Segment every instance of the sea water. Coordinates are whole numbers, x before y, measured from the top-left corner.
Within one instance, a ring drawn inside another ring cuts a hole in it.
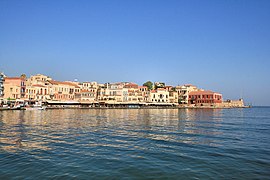
[[[36,111],[0,111],[0,179],[232,179],[270,179],[270,107],[255,107],[244,109],[71,109]]]

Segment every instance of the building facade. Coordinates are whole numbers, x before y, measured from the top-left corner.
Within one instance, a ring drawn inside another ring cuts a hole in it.
[[[138,88],[140,93],[141,93],[143,103],[144,102],[148,102],[149,97],[149,93],[150,94],[147,86],[139,86]]]
[[[25,83],[26,79],[21,77],[5,77],[4,80],[4,84],[3,82],[4,88],[4,96],[2,96],[6,99],[25,99],[26,87]]]
[[[175,89],[176,90],[178,94],[179,100],[178,99],[179,104],[186,104],[190,103],[188,102],[189,98],[188,100],[189,94],[191,92],[198,91],[199,89],[195,86],[190,84],[186,84],[181,86],[176,86]]]
[[[75,100],[83,103],[95,103],[96,101],[96,93],[92,91],[86,90],[81,90],[80,92],[76,93],[75,94]]]
[[[38,75],[34,75],[27,79],[26,84],[26,94],[25,98],[28,100],[35,100],[42,101],[49,100],[51,99],[52,85],[52,83],[48,82],[52,80],[53,79],[48,76],[40,74],[36,74]]]
[[[149,98],[150,99],[148,99],[150,103],[158,104],[161,103],[169,103],[169,92],[164,88],[158,88],[155,90],[150,91]]]
[[[194,91],[189,93],[189,97],[188,100],[189,104],[193,104],[197,106],[212,105],[218,103],[222,103],[222,94],[216,92],[208,91]]]
[[[90,103],[130,105],[138,104],[139,105],[167,105],[174,105],[181,104],[201,106],[214,105],[222,103],[222,94],[210,91],[206,91],[199,89],[194,85],[188,84],[181,86],[166,86],[165,83],[157,82],[154,84],[155,90],[149,90],[147,86],[140,86],[136,83],[126,82],[99,84],[96,82],[86,82],[60,81],[56,81],[46,75],[38,74],[26,79],[26,75],[22,75],[21,77],[6,77],[0,72],[0,98],[2,94],[4,99],[16,99],[36,101],[45,101],[66,102],[73,101],[84,103]],[[231,103],[233,102],[226,102],[224,106],[228,104],[235,106],[240,106],[241,102]]]
[[[98,95],[97,99],[102,102],[115,103],[123,102],[124,101],[123,99],[125,95],[126,97],[128,92],[125,90],[124,89],[125,84],[128,84],[124,82],[119,82],[121,83],[107,83],[100,87],[98,90],[97,97]]]
[[[2,73],[0,73],[0,98],[4,96],[4,81],[5,75]]]
[[[143,102],[143,94],[140,92],[139,87],[137,84],[133,83],[128,83],[124,86],[123,91],[123,102],[124,102],[134,103]]]
[[[48,82],[49,81],[50,81],[53,79],[48,76],[40,74],[36,74],[38,75],[29,76],[31,77],[27,79],[26,84],[28,86],[35,85],[39,84],[37,85],[42,85],[46,86],[44,85],[49,85]]]
[[[178,98],[179,100],[178,93],[175,91],[171,90],[170,92],[169,90],[169,103],[178,104]]]
[[[80,88],[77,84],[69,82],[65,82],[50,80],[52,81],[48,81],[50,84],[50,92],[51,100],[64,101],[68,101],[75,100],[75,93],[77,89],[81,89]],[[78,90],[77,93],[79,93]]]

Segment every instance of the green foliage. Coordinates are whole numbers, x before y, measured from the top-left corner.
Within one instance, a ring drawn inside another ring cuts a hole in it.
[[[23,79],[26,79],[27,78],[26,74],[22,74],[20,77]]]
[[[148,81],[144,83],[143,86],[147,86],[149,90],[152,90],[153,88],[153,83],[150,81]]]
[[[164,88],[165,87],[165,83],[161,82],[155,82],[154,87],[154,89],[160,88]]]

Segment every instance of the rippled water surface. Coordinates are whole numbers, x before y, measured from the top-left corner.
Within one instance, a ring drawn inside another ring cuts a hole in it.
[[[270,179],[270,108],[252,108],[248,109],[157,109],[106,109],[72,110],[20,111],[0,111],[0,179],[75,179],[177,179]]]

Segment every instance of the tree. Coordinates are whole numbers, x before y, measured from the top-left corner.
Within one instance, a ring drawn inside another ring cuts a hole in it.
[[[22,74],[20,77],[23,79],[26,79],[27,78],[26,74]]]
[[[147,86],[149,90],[152,90],[153,88],[153,83],[150,81],[148,81],[144,83],[143,86]]]
[[[161,82],[155,82],[154,85],[154,89],[160,88],[164,88],[165,87],[165,83]]]

